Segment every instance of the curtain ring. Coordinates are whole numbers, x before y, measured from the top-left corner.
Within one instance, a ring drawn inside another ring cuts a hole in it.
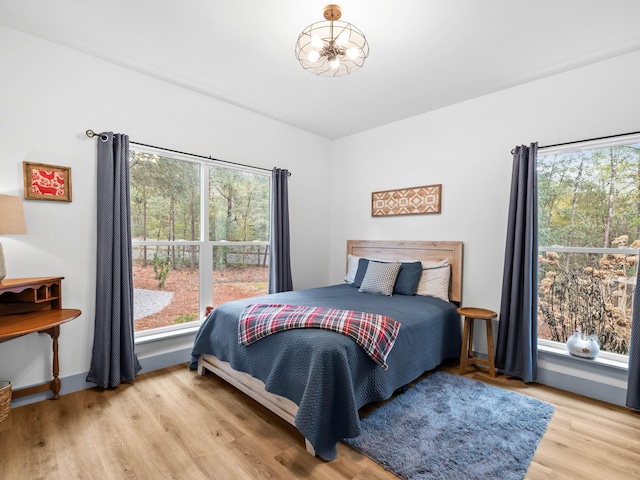
[[[93,130],[89,129],[90,130],[86,130],[85,135],[86,133],[87,137],[92,138],[96,136],[98,136],[102,142],[107,142],[109,138],[107,134],[106,133],[96,134]]]

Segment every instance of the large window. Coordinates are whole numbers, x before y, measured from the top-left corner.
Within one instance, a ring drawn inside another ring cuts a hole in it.
[[[137,336],[196,326],[203,318],[207,307],[232,300],[266,294],[268,290],[270,173],[246,168],[231,168],[223,164],[151,149],[130,149],[131,209],[134,287],[134,324]]]
[[[585,335],[596,335],[600,342],[601,351],[628,356],[633,303],[633,295],[636,283],[640,242],[640,137],[628,137],[604,143],[576,144],[558,149],[540,149],[538,154],[539,230],[539,268],[538,315],[539,337],[542,341],[565,343],[575,330],[580,330]]]

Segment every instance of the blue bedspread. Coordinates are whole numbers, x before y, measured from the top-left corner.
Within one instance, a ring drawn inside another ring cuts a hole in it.
[[[200,354],[212,354],[221,360],[229,362],[234,369],[248,373],[264,382],[267,391],[288,398],[298,405],[295,426],[313,446],[317,455],[326,460],[332,460],[337,456],[336,444],[343,439],[357,437],[360,432],[358,409],[368,403],[389,398],[396,389],[405,385],[427,371],[436,367],[445,359],[459,357],[461,345],[460,326],[455,305],[433,297],[395,295],[391,297],[365,294],[348,284],[275,294],[230,302],[216,307],[201,327],[196,337],[192,354],[192,368],[196,368],[197,358]],[[383,370],[351,339],[339,333],[317,329],[302,329],[283,331],[264,338],[248,346],[240,346],[238,340],[238,319],[245,306],[254,303],[279,303],[348,309],[385,315],[403,324],[394,346],[387,358],[388,370]]]

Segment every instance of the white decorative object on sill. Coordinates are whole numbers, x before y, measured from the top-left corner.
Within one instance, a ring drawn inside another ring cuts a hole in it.
[[[592,359],[597,357],[600,351],[599,343],[597,338],[595,335],[591,335],[585,340],[579,330],[573,333],[566,343],[567,349],[571,355],[577,356],[579,357]]]

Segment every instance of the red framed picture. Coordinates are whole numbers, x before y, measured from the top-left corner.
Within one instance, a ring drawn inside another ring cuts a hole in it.
[[[23,161],[24,190],[24,198],[27,200],[45,200],[71,202],[72,198],[71,171],[70,167],[34,163]]]

